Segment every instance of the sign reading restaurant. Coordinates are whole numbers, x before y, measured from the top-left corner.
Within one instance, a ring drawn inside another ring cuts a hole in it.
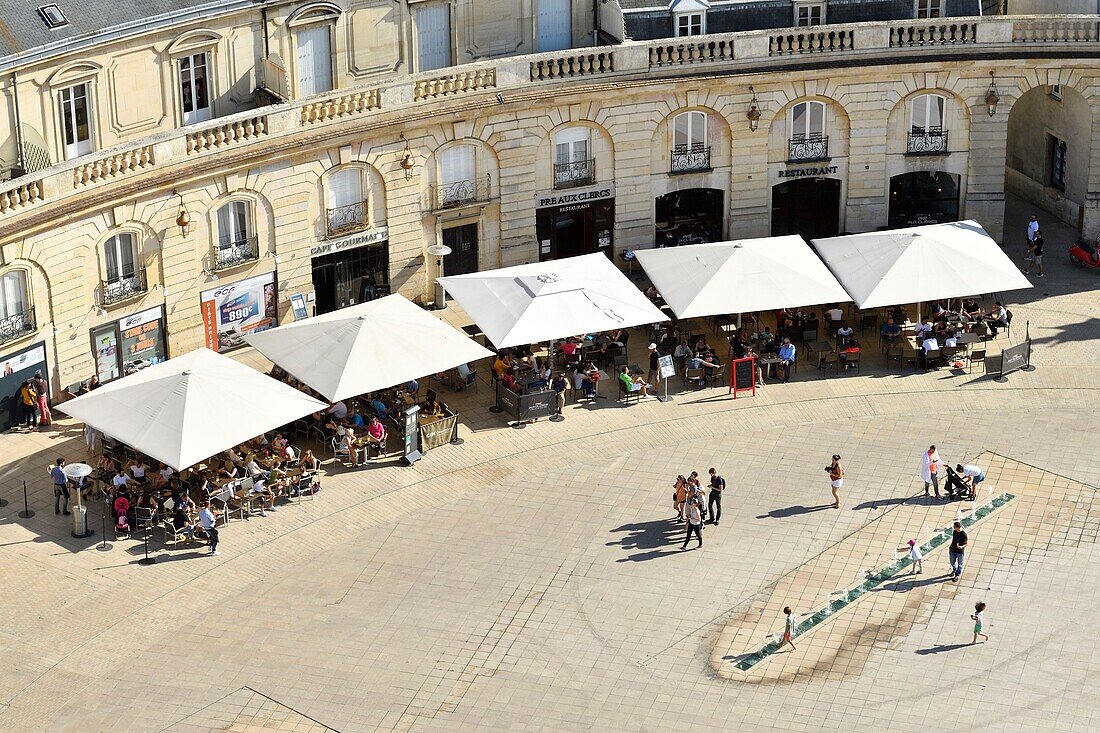
[[[388,227],[380,227],[375,229],[359,232],[351,236],[320,242],[313,246],[310,251],[311,257],[315,257],[374,244],[379,243],[388,239]]]
[[[614,187],[609,185],[590,188],[540,194],[536,195],[536,208],[559,207],[573,205],[586,205],[593,202],[614,198]]]
[[[791,169],[780,169],[778,172],[778,178],[789,178],[816,177],[829,175],[837,173],[838,167],[834,165],[826,167],[815,167]]]

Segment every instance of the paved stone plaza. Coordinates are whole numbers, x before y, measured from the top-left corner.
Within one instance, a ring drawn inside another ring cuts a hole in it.
[[[445,397],[462,413],[464,444],[436,449],[415,466],[381,465],[351,473],[330,465],[319,495],[263,518],[234,521],[222,531],[222,555],[213,559],[197,546],[169,549],[154,535],[155,566],[141,566],[138,540],[110,541],[100,550],[99,507],[93,509],[94,538],[72,540],[66,518],[55,516],[45,466],[58,454],[76,460],[84,453],[79,426],[65,422],[48,433],[0,435],[0,507],[1,623],[0,729],[7,731],[528,731],[637,730],[1088,731],[1100,729],[1100,645],[1092,627],[1100,611],[1100,523],[1099,392],[1100,273],[1072,271],[1063,254],[1064,233],[1047,226],[1047,276],[1032,291],[1007,295],[1016,316],[1011,335],[993,342],[992,354],[1021,338],[1030,319],[1036,370],[1012,374],[1006,382],[944,369],[926,374],[868,362],[861,375],[821,377],[804,367],[793,382],[733,400],[723,387],[676,395],[674,402],[567,408],[565,421],[513,429],[487,410],[490,391]],[[966,510],[1003,491],[1015,498],[971,527],[968,564],[959,583],[945,582],[946,548],[928,553],[923,574],[894,577],[795,640],[798,651],[773,654],[743,673],[734,664],[782,628],[784,604],[806,615],[895,556],[910,537],[923,541]],[[679,551],[684,529],[671,518],[674,475],[714,465],[729,481],[721,527],[706,526],[703,550]],[[920,496],[919,457],[930,442],[949,463],[977,461],[989,471],[975,504],[931,502]],[[847,469],[841,510],[833,510],[823,466],[839,451]],[[973,604],[986,601],[989,642],[969,647]],[[18,517],[25,478],[35,517]]]

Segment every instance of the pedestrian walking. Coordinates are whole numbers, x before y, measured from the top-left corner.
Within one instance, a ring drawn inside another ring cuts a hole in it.
[[[834,503],[833,508],[839,509],[840,505],[840,490],[843,484],[844,470],[841,463],[841,456],[838,454],[833,454],[831,465],[824,468],[829,474],[832,495],[834,499]]]
[[[49,391],[48,384],[42,375],[40,371],[36,371],[32,380],[34,388],[37,394],[37,405],[40,416],[39,425],[44,426],[51,424],[52,420],[52,414],[49,405]]]
[[[971,614],[970,618],[974,621],[972,644],[976,644],[978,636],[982,636],[985,641],[989,641],[990,637],[984,633],[984,612],[987,605],[983,602],[977,602],[975,605],[975,613]]]
[[[97,442],[97,430],[89,424],[85,424],[84,437],[86,445],[86,451],[89,456],[94,456]]]
[[[777,649],[781,649],[785,643],[790,646],[793,652],[796,648],[793,643],[792,638],[796,624],[796,618],[791,608],[788,606],[783,609],[785,617],[785,625],[782,639]]]
[[[647,382],[654,387],[659,385],[661,377],[659,363],[659,356],[656,343],[650,343],[648,347],[649,357],[649,367],[646,379]]]
[[[688,492],[688,481],[683,475],[679,475],[674,487],[673,506],[679,518],[682,522],[685,518],[684,510]]]
[[[922,457],[921,470],[921,477],[924,482],[924,495],[929,496],[929,486],[934,487],[936,499],[940,497],[940,492],[938,475],[941,464],[941,460],[935,445],[931,445]]]
[[[1044,243],[1043,237],[1041,231],[1036,231],[1034,237],[1031,241],[1027,257],[1025,259],[1030,264],[1022,271],[1026,274],[1030,273],[1033,266],[1038,266],[1037,277],[1043,277],[1044,273],[1042,264]]]
[[[911,562],[912,569],[910,574],[922,574],[923,568],[923,555],[914,538],[910,539],[905,547],[899,549],[899,551],[907,551]]]
[[[699,480],[698,473],[693,471],[688,478],[688,502],[696,501],[703,519],[706,519],[706,510],[705,496]]]
[[[69,507],[70,491],[68,485],[68,478],[64,471],[65,460],[61,457],[58,457],[49,472],[54,484],[55,506],[55,514],[63,514],[67,515],[71,514]]]
[[[210,539],[210,555],[214,556],[221,555],[217,549],[219,538],[218,530],[216,526],[217,519],[215,511],[212,509],[208,500],[203,500],[199,514],[199,523]]]
[[[725,479],[717,472],[716,468],[712,467],[709,469],[710,481],[710,490],[708,500],[708,510],[712,523],[716,526],[719,524],[722,512],[721,503],[722,493],[726,486]]]
[[[953,522],[953,530],[951,543],[949,549],[949,560],[951,567],[952,581],[957,582],[963,569],[965,556],[965,551],[968,541],[967,534],[963,530],[960,521]]]
[[[694,534],[698,543],[697,547],[701,548],[703,544],[701,533],[702,525],[701,501],[695,497],[688,500],[686,510],[687,524],[685,539],[680,549],[685,551],[692,535]]]
[[[1039,223],[1036,215],[1032,214],[1027,227],[1026,234],[1027,252],[1025,255],[1024,259],[1027,260],[1030,253],[1031,247],[1036,235],[1039,231]]]

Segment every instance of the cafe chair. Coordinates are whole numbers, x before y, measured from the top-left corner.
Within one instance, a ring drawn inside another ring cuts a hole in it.
[[[631,398],[633,397],[636,402],[640,402],[641,393],[641,389],[631,391],[627,391],[621,380],[615,379],[616,383],[618,384],[619,394],[619,399],[623,404],[625,406],[629,404]]]
[[[891,346],[886,348],[886,363],[888,368],[890,362],[896,360],[899,365],[899,369],[904,370],[904,351],[903,347],[897,346]]]
[[[818,367],[824,377],[828,369],[832,369],[834,373],[837,373],[839,368],[839,361],[838,354],[832,352],[822,354],[819,360]]]
[[[801,344],[805,347],[809,342],[817,340],[817,330],[816,329],[812,330],[803,330],[801,333]]]
[[[350,451],[341,444],[336,437],[329,438],[329,445],[333,455],[334,460],[342,460],[346,465],[351,463],[352,459]]]
[[[1006,309],[1006,315],[1005,322],[1006,324],[1003,329],[1007,337],[1011,338],[1011,325],[1013,317],[1013,313],[1010,309]]]
[[[705,370],[700,367],[698,368],[687,368],[683,370],[683,380],[685,384],[685,388],[689,383],[697,389],[701,388],[705,382]]]
[[[479,385],[477,379],[477,370],[471,369],[464,382],[464,387],[468,392],[473,391],[479,392]]]
[[[857,353],[847,354],[843,363],[845,374],[850,368],[854,367],[857,374],[860,374],[860,360],[861,354]]]
[[[182,541],[185,542],[196,541],[189,535],[185,529],[176,529],[175,525],[171,521],[167,521],[161,525],[164,535],[164,539],[165,543],[171,543],[174,548]]]
[[[958,347],[943,346],[941,350],[942,357],[948,366],[952,366],[958,356]]]
[[[863,335],[868,329],[873,331],[878,329],[878,314],[862,314],[859,327],[860,334]]]
[[[979,346],[975,345],[970,351],[968,357],[969,368],[967,372],[972,373],[974,364],[977,361],[981,361],[983,368],[983,373],[985,370],[985,364],[987,352],[987,348],[983,345]]]
[[[318,473],[314,471],[307,471],[295,479],[293,487],[290,490],[290,496],[297,496],[301,502],[301,496],[306,495],[312,500],[313,496],[320,487]]]

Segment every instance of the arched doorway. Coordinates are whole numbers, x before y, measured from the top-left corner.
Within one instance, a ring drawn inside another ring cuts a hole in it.
[[[807,239],[836,236],[840,231],[840,206],[841,180],[828,178],[802,178],[775,185],[772,190],[772,236],[800,235]]]
[[[655,204],[655,247],[663,247],[721,241],[723,230],[723,193],[720,189],[704,188],[695,188],[676,191],[657,197]]]
[[[959,176],[939,171],[920,171],[893,176],[890,181],[890,192],[888,222],[889,228],[897,228],[958,221],[959,207]]]

